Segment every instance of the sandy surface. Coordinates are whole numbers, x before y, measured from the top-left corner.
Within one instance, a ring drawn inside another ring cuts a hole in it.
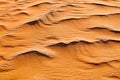
[[[120,80],[120,0],[0,0],[0,80]]]

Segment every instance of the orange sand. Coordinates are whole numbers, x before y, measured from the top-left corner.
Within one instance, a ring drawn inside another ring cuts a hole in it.
[[[0,3],[0,80],[120,80],[120,0],[1,0]]]

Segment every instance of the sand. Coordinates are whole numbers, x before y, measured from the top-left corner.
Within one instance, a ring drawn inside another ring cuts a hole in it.
[[[120,80],[120,0],[1,0],[0,3],[0,80]]]

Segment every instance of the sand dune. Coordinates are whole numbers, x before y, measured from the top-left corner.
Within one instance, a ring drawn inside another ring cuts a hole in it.
[[[120,80],[120,22],[120,0],[1,0],[0,3],[0,80]]]

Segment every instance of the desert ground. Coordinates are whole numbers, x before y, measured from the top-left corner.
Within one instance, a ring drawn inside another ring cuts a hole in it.
[[[120,80],[120,0],[0,0],[0,80]]]

